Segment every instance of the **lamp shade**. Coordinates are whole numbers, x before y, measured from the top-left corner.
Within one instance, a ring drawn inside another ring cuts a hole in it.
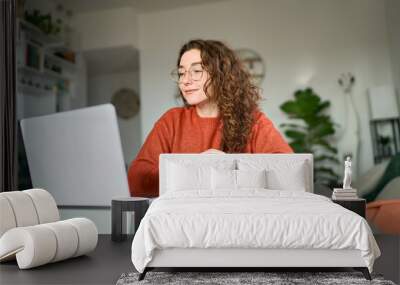
[[[395,118],[399,117],[399,109],[394,86],[378,86],[374,87],[368,89],[368,95],[370,110],[371,118],[372,120],[387,119]]]

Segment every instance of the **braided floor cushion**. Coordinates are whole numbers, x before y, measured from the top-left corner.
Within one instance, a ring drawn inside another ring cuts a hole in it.
[[[83,255],[95,249],[97,244],[98,232],[96,226],[91,220],[84,218],[75,218],[62,221],[59,221],[59,214],[56,203],[50,193],[42,189],[29,189],[31,190],[7,192],[0,193],[0,262],[16,259],[20,269],[26,269]]]

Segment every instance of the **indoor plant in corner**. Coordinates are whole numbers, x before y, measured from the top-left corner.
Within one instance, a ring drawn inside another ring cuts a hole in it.
[[[297,90],[294,94],[294,99],[284,102],[279,108],[288,115],[293,122],[280,125],[285,129],[284,133],[290,140],[290,145],[295,153],[312,153],[314,156],[314,182],[318,185],[325,185],[331,188],[338,185],[338,176],[334,171],[332,166],[339,163],[337,156],[337,148],[331,145],[330,139],[335,133],[334,123],[329,115],[325,114],[330,105],[330,101],[324,101],[310,88],[302,90]]]

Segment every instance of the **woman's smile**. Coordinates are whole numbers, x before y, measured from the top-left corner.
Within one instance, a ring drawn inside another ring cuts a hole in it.
[[[185,89],[187,90],[183,90],[185,94],[186,95],[190,95],[198,91],[200,89]]]

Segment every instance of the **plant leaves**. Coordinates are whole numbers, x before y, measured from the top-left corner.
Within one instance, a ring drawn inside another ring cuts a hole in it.
[[[294,141],[289,144],[295,153],[313,153],[309,150],[311,149],[306,148],[304,142],[302,141]]]
[[[299,140],[304,140],[306,136],[306,133],[295,130],[288,130],[284,132],[287,137],[294,139],[295,140],[301,141]]]
[[[331,168],[325,167],[314,167],[314,170],[315,172],[327,174],[332,176],[337,177],[337,175]]]
[[[316,94],[312,88],[307,88],[302,90],[296,90],[294,93],[294,99],[287,101],[280,105],[280,109],[291,119],[303,121],[305,125],[298,123],[289,123],[281,124],[281,127],[285,128],[285,134],[290,140],[290,145],[296,153],[319,153],[315,159],[316,165],[319,162],[340,163],[335,156],[338,149],[330,144],[330,137],[335,134],[335,125],[330,116],[324,113],[331,105],[330,101],[324,101]],[[320,167],[316,166],[314,179],[322,180],[327,183],[333,184],[337,183],[337,176],[333,169],[326,167]]]
[[[315,141],[315,144],[322,146],[329,151],[336,154],[338,152],[337,148],[331,146],[329,143],[322,139],[319,139]]]
[[[336,163],[340,163],[339,159],[333,156],[325,155],[320,155],[318,156],[314,156],[314,162],[329,161]]]
[[[293,128],[306,130],[307,128],[304,126],[292,123],[283,123],[279,125],[281,126],[279,127],[286,128]]]

